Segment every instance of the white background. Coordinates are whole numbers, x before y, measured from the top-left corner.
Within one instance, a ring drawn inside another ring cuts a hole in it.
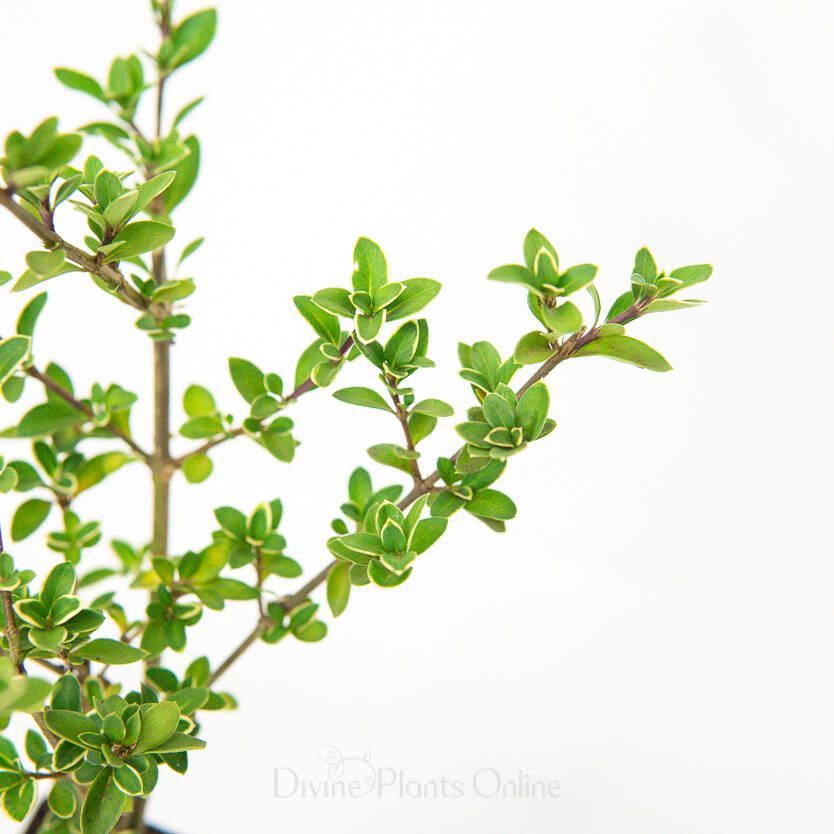
[[[168,114],[204,90],[210,95],[190,121],[203,140],[204,160],[199,186],[179,213],[179,245],[202,233],[209,239],[190,265],[200,290],[187,304],[196,321],[175,346],[176,390],[194,381],[209,385],[226,408],[243,413],[224,366],[229,355],[245,356],[287,377],[312,334],[290,304],[290,294],[348,283],[354,239],[363,233],[383,245],[394,280],[422,274],[440,279],[445,289],[429,309],[436,369],[417,376],[418,394],[448,397],[461,414],[471,395],[456,373],[455,342],[491,337],[505,354],[533,326],[520,289],[483,280],[490,267],[520,260],[523,235],[534,224],[552,239],[564,263],[599,263],[599,287],[608,303],[625,288],[635,250],[648,244],[664,268],[711,260],[716,276],[698,292],[710,305],[637,323],[632,332],[661,349],[676,369],[662,376],[600,359],[568,363],[548,380],[558,431],[511,465],[502,483],[521,509],[503,537],[462,516],[399,590],[360,589],[323,644],[259,646],[222,682],[241,699],[241,711],[205,716],[206,753],[193,755],[188,777],[168,776],[152,799],[150,818],[175,832],[358,830],[687,834],[830,832],[834,819],[830,801],[832,731],[830,489],[832,246],[831,5],[820,2],[468,2],[220,3],[221,26],[213,49],[171,83]],[[218,450],[214,478],[199,487],[174,486],[174,552],[203,545],[220,503],[244,508],[280,494],[286,506],[283,530],[311,576],[328,559],[322,544],[350,473],[371,443],[398,439],[394,422],[316,392],[293,408],[302,445],[291,468],[269,458],[244,440]],[[77,2],[4,5],[2,132],[27,129],[54,111],[68,128],[103,115],[95,102],[59,87],[48,70],[57,63],[104,76],[110,56],[155,44],[144,3]],[[289,766],[318,781],[326,775],[314,749],[324,743],[404,772],[408,779],[468,778],[482,766],[561,783],[560,799],[540,801],[463,799],[330,801],[272,799],[272,768]],[[147,395],[150,349],[127,310],[72,274],[53,282],[35,345],[39,362],[58,357],[82,388],[116,379]],[[87,519],[106,514],[106,533],[139,541],[147,536],[148,488],[137,465],[78,505]],[[220,659],[250,626],[253,613],[240,603],[200,625],[212,657]],[[8,216],[0,219],[1,267],[19,272],[32,239]],[[450,420],[425,446],[429,458],[456,448]],[[44,571],[55,558],[35,542],[16,548]],[[9,331],[25,299],[6,295],[0,318]],[[374,384],[371,370],[355,363],[339,384]],[[146,398],[134,421],[138,436],[148,435]],[[1,520],[7,525],[16,500],[5,497]]]

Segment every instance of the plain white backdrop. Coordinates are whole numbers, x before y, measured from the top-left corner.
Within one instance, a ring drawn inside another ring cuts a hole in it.
[[[206,752],[192,756],[188,777],[165,776],[148,817],[174,833],[357,830],[683,834],[830,832],[832,722],[831,483],[832,138],[832,6],[822,2],[532,2],[219,2],[219,34],[211,50],[170,85],[167,115],[203,91],[209,96],[189,124],[203,141],[202,178],[179,212],[177,243],[208,236],[189,268],[200,289],[187,303],[195,323],[176,342],[173,379],[179,393],[192,381],[209,385],[225,408],[243,414],[225,369],[228,355],[241,355],[288,377],[310,334],[289,296],[349,281],[353,241],[366,234],[384,247],[394,280],[423,274],[442,281],[445,289],[429,309],[435,370],[418,374],[418,393],[449,398],[461,414],[471,395],[456,373],[455,342],[491,337],[505,354],[533,324],[520,289],[484,281],[490,267],[520,259],[523,234],[533,224],[551,238],[565,263],[599,263],[599,288],[608,303],[625,288],[635,250],[647,244],[663,267],[711,261],[715,278],[698,290],[709,306],[641,321],[631,331],[660,349],[676,369],[663,376],[600,359],[566,363],[548,381],[558,430],[529,453],[513,459],[502,483],[521,509],[503,537],[462,516],[399,590],[359,589],[323,644],[260,645],[223,680],[243,709],[205,716]],[[217,450],[215,476],[199,487],[174,486],[174,552],[205,544],[215,505],[244,507],[281,495],[290,550],[312,575],[328,558],[323,545],[352,468],[366,462],[365,447],[398,436],[384,414],[353,409],[320,390],[292,407],[302,445],[292,467],[276,462],[244,440]],[[59,87],[49,68],[65,64],[103,77],[111,57],[156,43],[145,2],[4,3],[1,133],[30,128],[54,112],[66,129],[103,116],[95,102]],[[146,438],[150,348],[127,310],[74,274],[53,281],[35,344],[39,363],[54,358],[73,372],[78,388],[116,379],[143,395],[133,428]],[[321,744],[396,771],[418,784],[460,778],[466,795],[444,800],[401,798],[394,786],[380,800],[274,799],[273,768],[289,766],[311,781],[326,778]],[[105,533],[139,542],[148,536],[148,488],[137,466],[78,504],[83,514],[105,518]],[[483,767],[560,783],[557,800],[483,799],[472,793],[471,774]],[[222,657],[251,625],[252,613],[242,603],[205,618],[200,629],[213,660]],[[10,216],[0,217],[0,268],[20,271],[33,240]],[[451,419],[426,443],[429,457],[456,449]],[[34,540],[15,549],[46,569],[55,557]],[[25,298],[6,295],[0,321],[8,332]],[[339,384],[373,384],[373,374],[356,362]],[[17,501],[6,496],[1,519],[6,526]],[[199,6],[180,0],[180,15]]]

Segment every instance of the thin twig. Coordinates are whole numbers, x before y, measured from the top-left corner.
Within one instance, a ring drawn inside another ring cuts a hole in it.
[[[13,607],[12,592],[9,590],[2,590],[0,594],[2,601],[3,612],[5,624],[5,634],[9,644],[9,659],[18,671],[25,674],[20,645],[20,638]],[[0,530],[0,556],[4,551],[2,535],[2,530]]]
[[[51,662],[43,658],[32,657],[28,659],[42,667],[58,675],[62,675],[66,673],[67,669]]]
[[[149,302],[127,282],[118,268],[111,263],[101,263],[94,257],[66,241],[53,230],[48,228],[22,205],[13,198],[13,190],[8,188],[0,188],[0,204],[9,211],[51,249],[59,248],[63,251],[67,259],[89,273],[99,278],[115,296],[125,303],[139,310],[146,311],[149,307]]]
[[[548,359],[535,372],[516,392],[519,397],[535,383],[545,377],[564,361],[575,355],[577,351],[599,337],[600,325],[573,339],[568,340]],[[209,681],[212,684],[232,666],[272,623],[269,619],[259,621],[253,629],[214,672]],[[334,560],[327,565],[293,594],[278,600],[285,611],[289,611],[308,598],[309,594],[326,581],[331,569],[338,562]],[[415,484],[413,488],[398,504],[399,509],[404,511],[421,496],[431,492],[439,479],[439,472],[436,470]],[[648,305],[648,299],[635,303],[625,311],[605,323],[625,324],[639,317]],[[452,455],[451,459],[453,463],[461,453],[462,447]]]
[[[408,421],[408,412],[401,401],[399,395],[389,389],[389,393],[395,408],[395,414],[401,426],[406,443],[407,450],[413,453],[416,452],[416,448]],[[423,484],[423,480],[417,458],[412,458],[409,462],[411,470],[414,488],[418,487]],[[389,377],[388,382],[391,388],[396,387],[396,380]]]
[[[177,468],[181,467],[185,459],[193,455],[206,453],[217,446],[248,433],[242,426],[230,430],[222,436],[208,440],[201,445],[171,461]],[[305,393],[317,387],[312,377],[308,377],[288,395],[282,398],[282,402],[288,404],[296,400]],[[344,357],[353,345],[353,339],[349,336],[339,349],[340,354]],[[331,360],[331,364],[336,364],[337,360]]]
[[[260,636],[267,628],[274,624],[272,620],[268,618],[263,618],[258,621],[256,626],[217,668],[210,677],[208,681],[210,685],[216,682],[236,661]]]
[[[247,432],[241,426],[231,430],[222,436],[211,439],[201,445],[182,455],[173,459],[173,462],[179,469],[188,457],[199,454],[204,454],[213,448],[228,441],[244,435]]]
[[[90,418],[95,416],[91,408],[73,396],[73,394],[47,375],[34,366],[30,366],[25,369],[26,374],[42,383],[45,387],[69,404],[78,411]],[[120,439],[141,458],[146,462],[150,462],[150,455],[146,452],[129,436],[111,423],[107,423],[103,427],[107,432]]]
[[[154,396],[154,429],[153,454],[149,462],[152,478],[153,503],[152,516],[152,539],[150,551],[152,555],[163,557],[168,556],[170,499],[170,480],[177,467],[170,453],[170,357],[171,339],[153,342]],[[134,802],[133,808],[117,827],[133,830],[137,834],[145,834],[144,814],[146,807],[146,798],[138,797]],[[168,278],[164,247],[152,252],[152,277],[156,287],[164,284]],[[159,71],[156,86],[156,116],[155,133],[156,141],[160,140],[165,76]],[[160,4],[160,14],[158,22],[163,42],[170,32],[171,4],[168,0]],[[158,321],[169,313],[170,305],[166,304],[155,315]],[[156,657],[146,660],[145,668],[157,664],[160,660]],[[155,208],[160,209],[162,198],[158,196]]]
[[[316,387],[315,383],[312,379],[312,377],[308,377],[305,381],[301,383],[298,387],[288,395],[282,398],[284,402],[289,402],[295,400],[308,391]],[[353,340],[352,336],[348,336],[344,343],[340,347],[339,352],[341,356],[345,356],[353,345]],[[331,364],[336,364],[339,360],[331,360]]]

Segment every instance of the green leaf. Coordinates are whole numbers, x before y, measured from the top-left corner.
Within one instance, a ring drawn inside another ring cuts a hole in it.
[[[35,407],[25,414],[17,428],[17,435],[23,437],[39,437],[53,434],[63,429],[78,425],[86,421],[88,417],[63,401],[55,399]]]
[[[191,455],[184,460],[182,466],[184,475],[189,483],[199,483],[205,481],[211,474],[213,470],[213,464],[210,458],[204,453]]]
[[[94,456],[83,463],[77,473],[78,486],[75,492],[79,493],[99,483],[106,477],[134,459],[122,452],[114,451]]]
[[[441,284],[434,280],[426,278],[412,278],[402,282],[405,288],[392,304],[386,307],[386,321],[392,321],[410,316],[420,311],[437,296],[441,288]]]
[[[245,359],[233,357],[229,359],[229,368],[232,381],[243,398],[250,403],[266,392],[263,372],[257,366]]]
[[[113,780],[113,770],[106,766],[99,773],[89,788],[82,807],[80,821],[82,834],[108,834],[114,827],[121,816],[125,801],[125,795],[118,789]]]
[[[172,32],[171,36],[175,51],[174,52],[173,66],[178,66],[191,61],[200,55],[207,49],[215,35],[217,23],[217,14],[215,9],[207,9],[198,12],[184,19]]]
[[[118,176],[112,172],[107,170],[101,170],[96,176],[94,183],[94,197],[99,206],[106,209],[112,201],[121,196],[124,190],[121,181]]]
[[[600,355],[650,370],[660,372],[670,371],[672,368],[665,358],[651,347],[640,341],[627,336],[607,336],[595,340],[577,351],[574,355],[578,357]]]
[[[333,396],[340,401],[352,404],[387,411],[394,414],[393,409],[387,404],[380,394],[370,388],[362,387],[350,387],[334,392]]]
[[[409,544],[409,549],[420,555],[441,537],[447,526],[447,518],[427,518],[419,521],[415,527],[413,535]]]
[[[293,302],[300,313],[311,325],[318,335],[334,344],[338,344],[340,335],[340,326],[337,318],[326,311],[316,304],[310,296],[298,295],[293,298]]]
[[[257,589],[239,580],[230,578],[223,577],[215,580],[211,583],[210,587],[221,595],[224,599],[239,600],[247,600],[259,598],[260,594]]]
[[[356,335],[360,342],[367,344],[373,341],[379,333],[386,320],[386,311],[382,310],[371,316],[361,315],[357,315],[355,320],[356,330]]]
[[[44,307],[47,299],[47,292],[42,292],[31,300],[23,309],[18,319],[16,327],[16,332],[23,336],[33,337],[34,328],[38,318]],[[4,381],[2,365],[2,342],[0,342],[0,383]]]
[[[513,428],[515,424],[515,416],[513,406],[509,404],[505,398],[496,393],[490,393],[485,398],[482,405],[484,416],[490,426],[495,427]]]
[[[205,741],[180,732],[175,732],[168,740],[146,751],[156,753],[164,753],[181,752],[204,749],[206,745]]]
[[[205,96],[201,96],[196,99],[183,106],[177,113],[172,123],[172,127],[177,127],[196,107],[204,101]]]
[[[184,424],[180,428],[180,434],[184,437],[191,439],[200,439],[209,438],[222,433],[224,429],[223,424],[218,417],[205,415],[191,418]]]
[[[100,84],[93,78],[80,72],[66,68],[57,68],[53,71],[57,79],[68,88],[83,92],[103,102],[107,100],[106,96]]]
[[[544,253],[548,254],[552,260],[555,270],[558,270],[558,256],[555,249],[546,237],[533,227],[526,235],[523,246],[524,258],[528,269],[533,273],[537,273],[539,257]]]
[[[11,524],[11,539],[15,542],[23,540],[33,533],[45,520],[49,513],[52,506],[51,502],[40,499],[30,499],[18,507],[14,514]]]
[[[62,819],[70,819],[74,814],[78,804],[78,799],[75,791],[68,780],[62,779],[54,784],[48,796],[47,801],[49,809],[58,817]]]
[[[34,165],[29,167],[14,171],[10,175],[11,184],[18,188],[23,188],[38,184],[45,180],[49,174],[49,170],[44,166]]]
[[[419,443],[433,432],[437,425],[437,418],[421,413],[412,413],[408,419],[408,425],[415,445]]]
[[[190,136],[183,141],[189,153],[172,169],[176,172],[176,179],[166,190],[163,195],[165,213],[170,214],[174,207],[180,203],[188,194],[194,185],[199,171],[200,159],[200,147],[199,142],[195,136]]]
[[[196,289],[192,278],[168,281],[154,289],[151,295],[151,300],[156,303],[172,303],[190,296]]]
[[[50,705],[52,709],[57,710],[80,711],[82,702],[81,697],[81,687],[77,678],[71,673],[67,673],[59,677],[55,682],[50,699]]]
[[[49,572],[43,583],[39,597],[41,604],[48,609],[61,597],[72,593],[75,587],[75,571],[71,563],[63,562],[54,566]]]
[[[217,521],[221,528],[233,538],[238,539],[245,539],[247,532],[247,523],[246,516],[240,511],[232,507],[225,506],[215,509],[214,514]]]
[[[201,236],[185,246],[178,260],[178,265],[182,263],[189,256],[199,249],[206,239]]]
[[[657,267],[653,257],[647,248],[643,247],[637,253],[635,259],[634,272],[642,277],[647,283],[654,284],[658,275]]]
[[[64,264],[65,260],[65,256],[62,249],[55,249],[50,251],[36,251],[28,253],[25,258],[27,265],[31,271],[41,278],[53,277]]]
[[[51,758],[46,743],[41,735],[33,729],[27,729],[25,736],[25,748],[27,756],[37,768],[40,760],[43,757]]]
[[[468,421],[455,426],[456,432],[466,441],[477,446],[486,447],[489,445],[484,440],[490,429],[490,425],[482,421]]]
[[[143,790],[143,784],[140,774],[128,764],[126,762],[122,767],[113,769],[113,780],[116,787],[123,793],[129,796],[138,796],[142,794]]]
[[[708,280],[711,276],[714,268],[708,264],[700,264],[681,267],[670,271],[670,277],[675,279],[681,282],[678,289],[682,289]]]
[[[6,339],[0,342],[0,384],[5,383],[12,375],[21,363],[28,355],[31,343],[31,339],[29,335],[18,335]]]
[[[385,360],[392,369],[408,365],[416,354],[419,338],[419,327],[414,320],[403,323],[390,338],[385,346],[383,355]]]
[[[205,388],[198,385],[190,385],[186,390],[183,397],[183,406],[187,415],[191,417],[212,414],[216,409],[215,400],[209,391]]]
[[[319,620],[313,620],[298,628],[293,633],[296,638],[304,642],[317,642],[323,639],[327,633],[327,627],[325,623]]]
[[[29,813],[34,805],[37,794],[34,779],[26,779],[17,786],[7,789],[2,796],[2,806],[6,813],[15,821],[22,822]]]
[[[130,664],[142,659],[148,655],[146,651],[114,639],[106,638],[97,638],[73,650],[71,654],[72,660],[85,659],[107,664],[116,665]]]
[[[545,334],[537,331],[534,331],[527,334],[520,339],[514,351],[513,356],[514,360],[520,365],[535,364],[546,360],[555,353],[555,348],[551,346]]]
[[[429,398],[422,400],[411,407],[410,412],[417,413],[439,418],[452,416],[454,413],[452,406],[442,400]]]
[[[326,288],[315,293],[312,297],[313,302],[320,307],[330,313],[352,319],[355,313],[355,308],[350,299],[350,294],[347,290],[340,288]]]
[[[549,307],[542,305],[540,309],[545,325],[550,332],[560,336],[576,332],[582,327],[582,315],[578,307],[568,300],[555,307]]]
[[[61,267],[51,274],[43,275],[39,274],[31,269],[27,269],[16,282],[12,288],[11,292],[19,292],[30,288],[44,281],[62,274],[70,272],[81,271],[79,268],[65,262]]]
[[[295,387],[299,386],[310,377],[313,370],[317,365],[323,361],[323,356],[319,348],[326,343],[321,339],[317,339],[302,352],[296,366],[294,381]]]
[[[126,225],[115,237],[112,243],[123,243],[116,251],[118,259],[123,260],[162,247],[172,239],[175,233],[174,227],[157,221],[143,220]]]
[[[38,164],[44,166],[52,171],[56,171],[69,163],[81,148],[83,140],[81,135],[73,133],[59,135],[46,152],[36,159]]]
[[[543,382],[539,381],[529,388],[520,399],[516,411],[516,418],[523,431],[524,440],[529,441],[535,440],[540,434],[546,420],[550,402],[547,388]]]
[[[619,296],[613,303],[606,316],[606,321],[609,321],[627,310],[634,303],[634,297],[632,291],[628,290]]]
[[[528,269],[524,266],[511,264],[498,267],[490,271],[487,277],[488,279],[506,283],[512,283],[519,284],[540,295],[541,293],[541,280]]]
[[[86,753],[85,748],[64,739],[61,739],[56,746],[53,755],[53,767],[57,770],[68,770],[81,761]]]
[[[395,587],[405,581],[410,575],[412,569],[409,569],[400,574],[395,573],[384,566],[381,562],[375,560],[370,562],[367,569],[368,575],[372,582],[380,587]]]
[[[103,215],[107,225],[114,229],[121,227],[134,212],[138,196],[138,191],[129,191],[113,200],[104,211]]]
[[[513,501],[506,495],[496,490],[490,489],[481,489],[466,505],[466,510],[477,516],[497,520],[508,520],[515,517],[517,510]]]
[[[92,719],[77,712],[63,709],[46,709],[43,714],[46,726],[56,735],[73,743],[79,743],[79,737],[85,733],[97,733],[97,728]]]
[[[362,291],[373,295],[373,290],[387,284],[387,266],[385,257],[378,245],[367,238],[361,236],[355,245],[354,254],[355,270],[351,280],[354,290],[358,292]]]
[[[138,755],[156,748],[170,739],[176,730],[180,719],[180,710],[178,704],[173,701],[163,701],[149,707],[142,715],[141,726],[134,753]]]
[[[73,194],[84,179],[82,174],[79,173],[67,178],[58,188],[53,201],[53,209],[59,205]]]
[[[595,278],[598,268],[597,266],[590,264],[581,264],[568,268],[559,278],[559,286],[562,290],[564,296],[569,295],[589,285]]]
[[[293,460],[295,452],[296,442],[290,434],[286,432],[279,433],[265,432],[262,435],[262,440],[265,448],[277,459],[288,463]]]
[[[349,577],[350,566],[344,562],[337,562],[330,570],[327,581],[327,602],[334,617],[338,617],[345,609],[348,603],[351,585]]]
[[[384,465],[390,466],[407,473],[411,474],[411,467],[407,458],[400,454],[407,451],[393,444],[387,443],[373,445],[367,451],[370,457],[377,462]]]
[[[151,178],[139,186],[137,196],[135,207],[136,212],[143,210],[159,195],[167,189],[176,178],[176,172],[172,171],[165,171]]]
[[[644,314],[672,311],[687,309],[705,304],[705,301],[693,299],[680,300],[663,298],[659,298],[649,303],[644,310]]]

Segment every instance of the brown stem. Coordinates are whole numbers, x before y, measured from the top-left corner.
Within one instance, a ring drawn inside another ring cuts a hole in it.
[[[67,259],[89,273],[99,278],[110,290],[113,294],[126,304],[143,311],[148,309],[148,301],[129,284],[117,267],[111,263],[105,264],[100,263],[92,256],[64,240],[55,231],[48,228],[13,198],[13,190],[6,188],[0,188],[0,204],[9,211],[32,232],[50,247],[62,249]]]
[[[241,436],[246,433],[242,426],[231,430],[223,436],[211,439],[187,453],[173,459],[174,465],[178,468],[182,465],[186,458],[198,454],[203,454],[209,451],[213,448],[227,441]]]
[[[28,659],[46,669],[58,675],[63,675],[67,670],[66,668],[53,663],[43,658],[30,658]]]
[[[9,657],[14,666],[22,673],[24,670],[20,648],[19,635],[12,603],[12,596],[11,591],[3,590],[0,594],[2,601],[3,610],[5,622],[5,634],[9,644]]]
[[[154,390],[154,449],[151,467],[153,490],[153,509],[151,553],[156,556],[167,556],[169,539],[170,480],[176,468],[170,454],[170,350],[172,342],[166,339],[153,342]],[[134,801],[133,809],[120,824],[120,828],[124,826],[138,834],[145,834],[144,814],[146,806],[146,798],[140,797]],[[152,253],[152,277],[156,287],[168,280],[164,247]],[[156,87],[156,140],[160,139],[164,86],[164,76],[159,74]],[[160,9],[159,27],[162,38],[166,38],[170,29],[170,2],[163,2]],[[170,305],[162,305],[163,309],[154,313],[158,320],[168,315]],[[151,665],[159,659],[153,659],[145,664]]]
[[[25,674],[20,646],[19,632],[13,607],[12,592],[9,590],[2,590],[0,593],[2,603],[5,625],[5,632],[9,645],[9,658],[18,671]],[[4,551],[2,532],[0,529],[0,556]]]
[[[402,403],[398,394],[389,391],[393,403],[395,407],[395,412],[402,429],[406,443],[406,448],[411,452],[415,452],[416,448],[408,421],[408,412]],[[412,474],[413,483],[415,488],[423,485],[423,480],[417,459],[411,459],[409,462]],[[397,380],[389,377],[388,382],[392,387],[396,387]]]
[[[208,682],[210,685],[216,682],[236,661],[260,636],[273,622],[268,618],[263,618],[258,621],[256,626],[217,668],[210,677]]]
[[[154,390],[154,449],[151,461],[153,488],[153,527],[151,551],[154,556],[166,556],[168,552],[169,507],[170,503],[169,487],[175,466],[170,454],[170,340],[154,340],[153,346]],[[152,273],[155,284],[159,286],[167,280],[167,273],[164,249],[152,252]]]
[[[155,400],[154,405],[154,452],[151,465],[153,486],[153,529],[151,551],[155,556],[166,556],[168,551],[169,505],[169,496],[170,479],[174,469],[170,454],[169,412],[170,408],[170,341],[154,341],[153,346]]]

